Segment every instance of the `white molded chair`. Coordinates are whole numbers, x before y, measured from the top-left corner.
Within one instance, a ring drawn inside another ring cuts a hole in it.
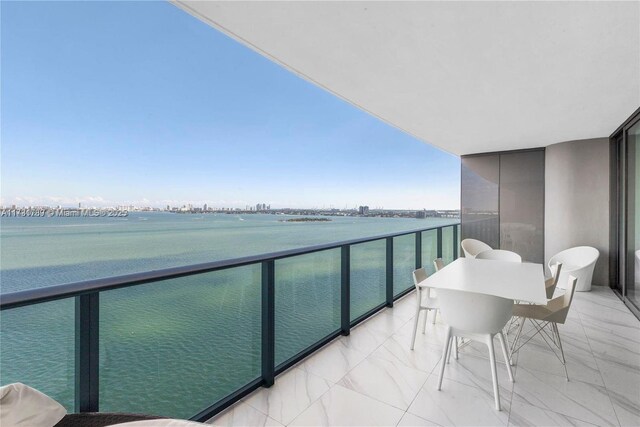
[[[484,242],[474,239],[467,238],[461,241],[461,247],[463,251],[466,258],[474,258],[480,253],[487,250],[491,250],[492,248]]]
[[[438,258],[434,260],[434,267],[436,272],[437,272],[444,268],[445,264],[442,258]],[[453,348],[453,353],[454,359],[458,360],[458,337],[453,337],[455,338]],[[435,316],[434,318],[434,324],[435,322]],[[449,353],[449,359],[451,355]],[[449,360],[447,360],[447,363],[449,363]]]
[[[558,263],[550,266],[550,268],[552,275],[551,277],[545,280],[546,297],[548,300],[552,299],[559,279],[559,275],[562,269],[562,263]],[[516,329],[519,325],[517,316],[513,316],[509,324],[505,330],[505,334],[508,336],[512,330]],[[518,301],[515,302],[518,303]]]
[[[565,323],[572,301],[577,281],[576,277],[569,275],[565,293],[551,300],[545,305],[523,304],[515,304],[513,307],[513,316],[521,318],[520,326],[510,350],[510,357],[534,337],[539,333],[543,340],[560,360],[564,368],[567,381],[569,380],[566,362],[557,325]],[[519,341],[522,337],[522,329],[527,320],[529,320],[535,331],[526,341],[518,346]],[[560,351],[560,355],[556,354],[556,350]],[[551,327],[549,332],[546,327]]]
[[[434,311],[433,318],[433,323],[435,323],[438,307],[438,299],[434,296],[431,295],[431,289],[426,287],[419,286],[420,282],[424,281],[428,276],[426,271],[423,267],[418,269],[414,270],[413,275],[414,284],[416,288],[417,304],[416,312],[414,322],[414,327],[412,337],[411,345],[410,349],[413,350],[414,348],[420,313],[425,310],[423,329],[421,333],[425,334],[427,319],[429,311]]]
[[[547,297],[547,299],[552,299],[559,280],[559,276],[562,270],[562,263],[557,263],[550,266],[552,276],[545,280],[545,286]]]
[[[511,251],[496,249],[492,249],[479,253],[476,257],[476,259],[497,260],[501,261],[516,262],[522,262],[521,256]]]
[[[446,289],[438,289],[441,317],[444,323],[448,325],[445,339],[438,383],[438,390],[441,390],[443,377],[451,346],[453,337],[461,337],[483,342],[488,346],[491,366],[495,404],[496,409],[500,411],[500,403],[495,353],[492,339],[497,335],[499,339],[510,381],[514,382],[504,337],[502,330],[511,317],[513,305],[513,300],[490,295]]]
[[[568,283],[568,276],[574,276],[577,280],[576,291],[590,291],[593,273],[596,262],[599,257],[599,252],[596,248],[585,246],[571,248],[560,252],[552,257],[548,264],[550,268],[552,264],[562,263],[563,267],[559,279],[560,284]]]

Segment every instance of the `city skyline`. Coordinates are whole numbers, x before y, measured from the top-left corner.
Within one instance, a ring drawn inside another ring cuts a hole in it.
[[[54,2],[48,3],[2,2],[2,58],[2,205],[90,205],[99,207],[125,205],[209,204],[213,206],[241,207],[262,201],[276,207],[380,206],[391,209],[458,209],[459,203],[460,159],[414,138],[300,78],[165,2]]]
[[[330,205],[304,206],[273,206],[267,203],[247,204],[239,206],[211,204],[208,202],[189,202],[171,203],[163,205],[155,203],[154,204],[144,203],[105,203],[95,204],[79,202],[53,203],[55,204],[30,202],[22,203],[5,203],[0,200],[0,208],[5,209],[33,209],[37,208],[60,209],[124,209],[129,208],[137,210],[150,209],[162,211],[180,210],[182,208],[210,211],[238,210],[247,211],[294,210],[321,210],[355,211],[362,210],[362,208],[373,211],[378,211],[382,210],[391,211],[451,211],[455,210],[459,211],[459,208],[406,208],[408,209],[380,206],[372,206],[356,204],[342,206]]]

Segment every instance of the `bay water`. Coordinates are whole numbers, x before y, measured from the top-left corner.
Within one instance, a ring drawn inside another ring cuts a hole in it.
[[[261,375],[261,266],[257,264],[100,293],[100,411],[147,413],[186,419]],[[181,214],[158,212],[134,212],[125,218],[1,218],[0,223],[0,293],[6,293],[46,286],[225,259],[455,223],[455,219],[372,218],[331,216],[329,222],[286,222],[291,216],[263,214]],[[73,411],[75,359],[74,348],[74,298],[0,312],[0,384],[21,381],[45,392]],[[276,365],[283,362],[340,327],[340,248],[276,261]],[[385,301],[385,240],[351,246],[351,315],[352,320]],[[415,260],[415,236],[411,235],[394,238],[394,293],[412,287],[411,274]],[[422,245],[424,263],[436,254],[436,232],[423,232]],[[443,251],[452,251],[452,227],[444,228]]]

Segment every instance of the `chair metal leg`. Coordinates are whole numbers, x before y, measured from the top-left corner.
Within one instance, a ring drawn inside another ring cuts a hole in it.
[[[443,353],[442,355],[440,371],[437,390],[440,391],[441,387],[446,364],[451,340],[451,328],[447,327],[445,338],[445,342],[443,348]]]
[[[518,348],[517,345],[519,341],[525,321],[525,319],[521,317],[520,321],[520,325],[510,349],[509,356],[509,362],[512,366],[513,364],[513,354],[516,348]]]
[[[433,309],[432,325],[436,323],[436,319],[438,311],[437,307],[436,309]]]
[[[503,356],[505,359],[505,365],[506,365],[509,378],[510,382],[514,382],[514,380],[511,367],[511,361],[507,352],[506,341],[504,336],[502,332],[498,332],[498,336],[501,346],[503,354]]]
[[[454,359],[457,360],[458,360],[458,337],[454,337],[453,344],[453,351]]]
[[[426,308],[425,315],[422,327],[422,334],[425,334],[426,330],[426,325],[428,320],[428,316],[431,310]]]
[[[419,317],[421,310],[421,294],[420,290],[418,290],[417,295],[417,306],[414,323],[414,327],[413,331],[411,344],[410,349],[413,350],[414,348],[417,329],[418,327]]]
[[[566,380],[569,381],[568,371],[567,370],[566,361],[560,337],[558,328],[556,323],[552,323],[552,327],[554,332],[557,339],[558,346],[560,350],[562,358],[562,361],[565,372]]]
[[[493,387],[495,403],[496,410],[501,411],[500,402],[498,384],[496,363],[495,354],[493,343],[493,337],[489,334],[486,339],[486,343],[488,347],[489,351],[491,368],[492,371]]]
[[[456,337],[452,335],[448,343],[447,361],[446,362],[447,364],[450,363],[451,356],[452,352],[452,348],[454,341]]]

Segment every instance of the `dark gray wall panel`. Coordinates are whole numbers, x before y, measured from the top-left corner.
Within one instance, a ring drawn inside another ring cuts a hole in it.
[[[482,155],[480,156],[463,156],[461,160],[461,200],[462,238],[473,238],[483,241],[494,248],[499,247],[499,177],[499,155]]]
[[[545,155],[544,148],[537,150],[518,151],[466,156],[462,156],[461,184],[462,238],[472,238],[480,240],[494,247],[513,251],[521,255],[524,261],[542,263],[544,259],[544,236]]]
[[[500,154],[500,199],[499,208],[500,224],[500,248],[518,253],[524,261],[540,263],[544,263],[544,228],[545,154],[543,150],[506,153]]]

